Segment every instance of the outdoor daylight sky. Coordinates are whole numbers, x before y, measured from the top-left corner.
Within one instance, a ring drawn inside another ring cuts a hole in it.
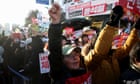
[[[8,23],[13,24],[18,24],[23,25],[26,17],[27,17],[30,11],[32,10],[39,9],[46,10],[48,9],[43,9],[45,6],[46,5],[36,4],[36,1],[34,0],[0,0],[0,24]]]

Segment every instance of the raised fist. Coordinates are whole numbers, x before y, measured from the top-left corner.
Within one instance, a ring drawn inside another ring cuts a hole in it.
[[[124,12],[122,6],[118,5],[119,6],[116,6],[113,8],[111,13],[109,22],[107,24],[111,26],[117,26],[121,17],[122,17]]]
[[[54,3],[48,12],[50,16],[51,22],[54,24],[56,24],[60,22],[61,16],[61,7],[56,3]]]

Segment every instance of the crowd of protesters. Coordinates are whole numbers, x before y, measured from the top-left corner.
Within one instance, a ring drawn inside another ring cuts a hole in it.
[[[5,78],[6,80],[5,79],[6,84],[12,84],[12,75],[9,70],[8,67],[8,66],[12,68],[16,71],[29,78],[32,78],[33,81],[31,82],[34,84],[39,84],[41,83],[37,81],[40,81],[41,81],[45,83],[45,81],[39,79],[41,78],[39,77],[44,77],[44,74],[41,76],[40,72],[39,59],[38,55],[40,52],[44,52],[44,47],[45,43],[41,38],[45,37],[43,36],[34,36],[31,38],[26,39],[28,40],[19,40],[15,39],[17,40],[7,37],[1,37],[0,41],[1,45],[0,49],[1,57],[1,64],[0,68],[2,72],[3,71],[1,74],[1,78]],[[42,82],[41,84],[43,84]],[[2,83],[2,80],[1,81]],[[4,83],[4,80],[3,81]]]
[[[121,61],[126,57],[128,56],[131,49],[132,48],[133,53],[133,55],[130,54],[130,56],[134,55],[139,56],[138,51],[134,50],[132,47],[135,43],[139,42],[138,31],[139,33],[139,25],[140,19],[137,20],[126,41],[123,45],[115,49],[112,49],[112,45],[113,37],[118,29],[118,25],[119,21],[123,15],[124,12],[122,7],[121,6],[117,6],[113,9],[111,14],[110,19],[106,24],[104,28],[101,31],[96,41],[94,45],[90,45],[84,48],[83,46],[82,51],[79,50],[81,49],[77,46],[67,45],[61,46],[61,41],[62,25],[60,22],[61,15],[60,8],[59,6],[55,4],[50,10],[49,13],[51,17],[52,23],[50,26],[49,32],[48,37],[49,35],[49,42],[50,60],[51,70],[50,74],[54,81],[54,84],[80,84],[84,83],[95,84],[103,84],[101,83],[107,84],[111,84],[128,83],[138,83],[138,79],[133,80],[133,79],[122,78],[125,76],[120,76],[124,73],[120,73],[121,66],[120,68],[121,63],[118,61]],[[137,58],[133,58],[135,59],[134,65],[138,62]],[[138,65],[136,65],[135,69],[138,69]],[[132,75],[133,71],[129,74]],[[86,48],[88,47],[93,47],[91,48]],[[55,47],[56,49],[53,48]]]
[[[77,39],[72,35],[63,34],[63,29],[64,31],[63,25],[61,22],[61,7],[57,4],[53,4],[52,8],[48,11],[51,19],[51,23],[48,32],[48,36],[40,35],[33,36],[29,38],[17,40],[10,38],[11,37],[0,36],[0,83],[5,84],[13,84],[12,75],[9,71],[8,66],[9,66],[21,74],[31,79],[31,84],[140,84],[140,41],[138,33],[140,32],[140,19],[136,17],[136,20],[133,25],[125,42],[121,45],[114,48],[112,47],[114,37],[116,33],[119,29],[118,24],[124,13],[122,6],[117,6],[112,9],[112,13],[110,15],[110,19],[99,33],[99,31],[90,29],[89,26],[82,28],[82,34]],[[50,71],[46,73],[41,74],[40,65],[39,54],[47,51],[49,51],[49,55],[48,60],[49,58]],[[92,31],[92,36],[87,34],[88,31]]]

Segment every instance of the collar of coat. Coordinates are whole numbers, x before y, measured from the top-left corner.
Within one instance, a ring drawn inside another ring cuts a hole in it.
[[[136,64],[132,64],[131,67],[131,68],[140,73],[140,66],[139,68]]]

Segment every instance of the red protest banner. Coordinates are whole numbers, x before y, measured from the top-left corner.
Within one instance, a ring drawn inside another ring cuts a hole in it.
[[[140,0],[119,0],[119,4],[125,8],[136,14],[140,15]]]

